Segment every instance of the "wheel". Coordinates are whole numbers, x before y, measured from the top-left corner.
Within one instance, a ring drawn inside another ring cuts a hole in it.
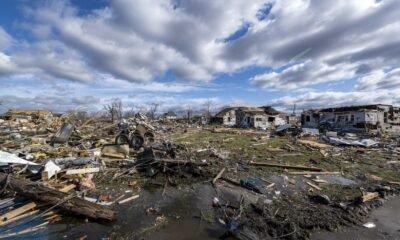
[[[143,137],[142,137],[139,135],[133,135],[130,141],[130,146],[136,149],[138,149],[144,145],[144,141]]]
[[[119,145],[128,144],[129,144],[129,139],[127,135],[117,135],[115,139],[115,143]]]
[[[146,132],[144,135],[144,141],[146,145],[147,145],[154,142],[154,134],[150,132]]]

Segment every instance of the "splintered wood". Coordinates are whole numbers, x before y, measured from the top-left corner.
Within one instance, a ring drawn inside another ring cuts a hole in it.
[[[77,197],[71,196],[66,193],[50,188],[28,180],[15,178],[12,176],[8,176],[9,183],[8,183],[7,187],[17,192],[17,193],[36,201],[40,201],[46,204],[55,205],[62,209],[79,215],[83,215],[95,219],[115,220],[115,212],[110,209]],[[0,172],[0,181],[5,181],[8,175]],[[32,203],[32,205],[36,203]]]
[[[255,162],[251,161],[249,164],[249,165],[258,166],[273,167],[277,167],[289,169],[307,170],[312,171],[322,171],[322,169],[321,168],[311,167],[300,165],[293,165],[279,164],[271,163],[259,162]]]
[[[297,142],[304,145],[315,148],[321,149],[328,148],[333,147],[331,146],[326,144],[320,143],[314,141],[306,140],[298,140]]]
[[[379,193],[377,192],[369,192],[367,193],[362,196],[361,196],[359,200],[362,202],[367,202],[372,200],[378,197],[379,195]]]

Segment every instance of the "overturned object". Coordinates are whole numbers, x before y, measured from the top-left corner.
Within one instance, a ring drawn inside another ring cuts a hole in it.
[[[69,139],[71,135],[73,130],[74,130],[74,125],[73,125],[69,123],[64,123],[60,130],[57,132],[52,141],[54,143],[66,143]]]

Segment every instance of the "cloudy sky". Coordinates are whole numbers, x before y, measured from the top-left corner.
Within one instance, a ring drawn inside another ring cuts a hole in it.
[[[289,112],[295,103],[298,109],[374,103],[400,104],[400,0],[229,0],[192,0],[2,0],[0,3],[0,108],[0,113],[12,107],[48,109],[61,112],[70,109],[100,109],[115,98],[120,98],[126,107],[141,107],[154,102],[160,103],[163,111],[174,108],[202,107],[207,100],[212,100],[214,109],[226,105],[272,105]]]

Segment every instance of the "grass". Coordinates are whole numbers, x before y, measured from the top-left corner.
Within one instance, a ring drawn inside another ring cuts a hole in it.
[[[326,195],[333,201],[339,202],[344,201],[351,201],[358,197],[362,195],[361,191],[354,187],[340,185],[338,184],[329,184],[321,187],[322,188],[322,192],[321,193]]]

